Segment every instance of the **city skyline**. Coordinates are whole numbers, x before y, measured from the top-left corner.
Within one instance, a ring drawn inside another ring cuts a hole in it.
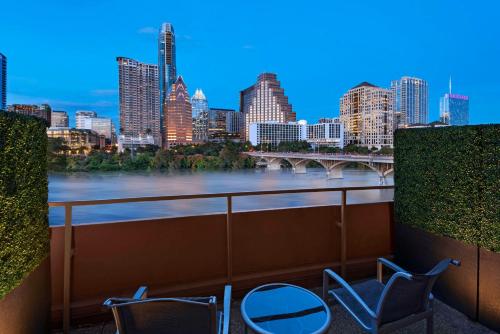
[[[238,92],[249,85],[259,73],[270,71],[278,74],[299,117],[314,123],[319,117],[338,117],[338,98],[357,82],[368,81],[385,88],[390,88],[390,82],[406,75],[425,79],[429,84],[429,121],[439,120],[439,99],[447,90],[448,76],[453,75],[456,90],[471,97],[470,124],[498,122],[500,103],[489,98],[500,91],[496,78],[500,77],[500,69],[495,61],[499,57],[500,51],[494,37],[498,29],[482,10],[483,18],[479,21],[478,8],[445,1],[439,5],[426,0],[418,4],[400,4],[388,0],[386,6],[320,3],[310,9],[293,5],[284,7],[279,2],[266,7],[259,1],[242,13],[239,5],[225,3],[207,4],[200,2],[196,7],[216,15],[217,19],[202,17],[192,21],[192,4],[175,4],[167,16],[161,13],[137,13],[129,7],[91,2],[79,7],[77,16],[71,3],[57,6],[49,2],[42,7],[35,3],[23,10],[26,18],[46,12],[49,25],[42,27],[28,19],[22,26],[14,18],[19,5],[11,3],[4,5],[5,19],[0,24],[0,31],[12,31],[16,34],[2,34],[1,52],[9,58],[8,103],[49,103],[55,110],[68,110],[72,124],[76,109],[89,109],[111,118],[118,124],[117,70],[113,63],[116,56],[123,55],[153,64],[158,62],[158,33],[161,22],[171,22],[176,28],[177,65],[189,86],[203,88],[213,105],[234,108],[238,106]],[[407,36],[403,39],[403,32],[394,31],[390,38],[398,43],[389,43],[382,53],[376,45],[377,38],[364,35],[364,43],[356,43],[354,37],[367,27],[382,31],[391,31],[406,20],[433,23],[417,31],[406,31]],[[260,15],[266,18],[275,18],[275,23],[245,29],[245,23],[252,22]],[[356,25],[340,17],[354,7],[359,15]],[[374,21],[373,13],[388,18],[403,10],[406,18],[397,17],[389,24],[383,19]],[[295,38],[305,39],[308,43],[307,51],[295,48]],[[59,32],[55,24],[71,24],[75,28],[70,32]],[[88,66],[76,66],[80,60],[88,62],[95,73],[88,75]],[[315,100],[317,94],[334,100],[329,104]],[[36,55],[25,51],[23,46],[28,44],[37,49]],[[103,15],[108,9],[116,12],[121,19]],[[81,23],[90,18],[96,19],[90,27]],[[433,20],[449,15],[455,19]],[[479,23],[491,28],[478,30]],[[282,9],[287,15],[275,16]],[[497,8],[498,4],[492,1],[490,7]],[[303,83],[315,82],[314,87]],[[302,20],[300,25],[293,23]]]

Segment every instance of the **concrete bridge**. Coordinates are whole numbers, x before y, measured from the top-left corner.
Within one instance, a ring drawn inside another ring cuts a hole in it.
[[[291,164],[294,173],[306,173],[306,167],[309,162],[314,161],[320,164],[325,168],[328,178],[343,178],[342,170],[345,165],[354,162],[365,166],[376,172],[380,179],[381,184],[385,183],[386,176],[392,173],[394,161],[393,156],[383,155],[366,155],[344,154],[305,153],[275,152],[247,152],[245,153],[256,158],[258,165],[264,165],[270,170],[280,170],[283,159]]]

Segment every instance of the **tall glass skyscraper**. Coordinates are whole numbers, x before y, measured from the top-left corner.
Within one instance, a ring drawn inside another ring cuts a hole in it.
[[[196,142],[203,142],[208,140],[208,112],[209,114],[208,102],[206,98],[201,89],[197,89],[191,99],[192,111],[192,127],[193,135],[192,139]]]
[[[398,80],[392,80],[391,85],[395,118],[395,127],[402,127],[414,124],[428,124],[428,82],[419,78],[405,76]]]
[[[175,35],[173,25],[169,23],[163,23],[161,26],[158,39],[158,62],[159,76],[160,98],[160,105],[163,113],[164,106],[168,97],[169,90],[171,86],[176,80],[177,73],[176,68],[176,58]]]
[[[456,94],[446,93],[440,100],[440,118],[442,122],[451,125],[469,125],[469,97],[467,96]]]
[[[7,88],[7,60],[6,56],[0,53],[0,110],[7,110],[6,96]]]

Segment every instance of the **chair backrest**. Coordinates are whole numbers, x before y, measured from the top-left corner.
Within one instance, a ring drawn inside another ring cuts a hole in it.
[[[170,298],[153,298],[141,300],[109,299],[107,303],[112,309],[119,334],[148,334],[152,333],[191,334],[207,333],[214,334],[217,332],[217,318],[216,301],[215,297],[209,297],[202,301],[200,298],[193,300]]]
[[[440,274],[444,272],[450,263],[457,264],[456,260],[446,259],[439,262],[435,267],[425,274],[412,274],[400,272],[396,272],[387,283],[381,295],[376,313],[380,325],[398,320],[404,318],[413,314],[422,312],[428,309],[431,291]]]

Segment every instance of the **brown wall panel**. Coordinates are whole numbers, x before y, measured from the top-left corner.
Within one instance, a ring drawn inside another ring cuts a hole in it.
[[[22,283],[3,298],[0,302],[0,333],[33,334],[49,333],[49,327],[50,307],[51,303],[50,296],[50,260],[47,258],[32,272],[24,279]]]
[[[226,214],[192,217],[171,218],[101,224],[75,225],[73,229],[74,252],[72,270],[71,304],[73,321],[102,313],[101,302],[111,296],[128,296],[140,285],[149,285],[152,295],[207,295],[219,291],[225,282],[227,273],[226,238]],[[236,295],[240,296],[250,288],[267,281],[287,281],[302,284],[316,284],[320,282],[322,269],[327,265],[334,267],[340,261],[340,229],[335,223],[340,220],[340,206],[298,208],[234,213],[232,219],[233,284]],[[386,256],[390,250],[391,203],[356,205],[354,210],[348,209],[348,239],[354,238],[358,241],[348,241],[349,247],[364,247],[359,251],[352,250],[348,258]],[[52,227],[51,231],[52,275],[52,314],[54,324],[60,323],[62,306],[63,250],[63,227]],[[370,238],[380,238],[376,242]]]
[[[477,247],[449,238],[435,235],[420,229],[401,224],[395,224],[395,249],[396,261],[404,268],[417,273],[424,273],[429,270],[441,260],[445,258],[451,258],[461,260],[461,267],[450,266],[448,269],[438,280],[433,291],[441,300],[457,309],[473,319],[477,319],[477,253]]]
[[[233,274],[238,275],[266,271],[338,261],[340,257],[340,229],[335,225],[339,218],[339,207],[329,207],[299,208],[239,213],[234,216],[233,222]]]
[[[479,279],[479,321],[498,332],[500,332],[500,254],[482,249],[480,250]]]

